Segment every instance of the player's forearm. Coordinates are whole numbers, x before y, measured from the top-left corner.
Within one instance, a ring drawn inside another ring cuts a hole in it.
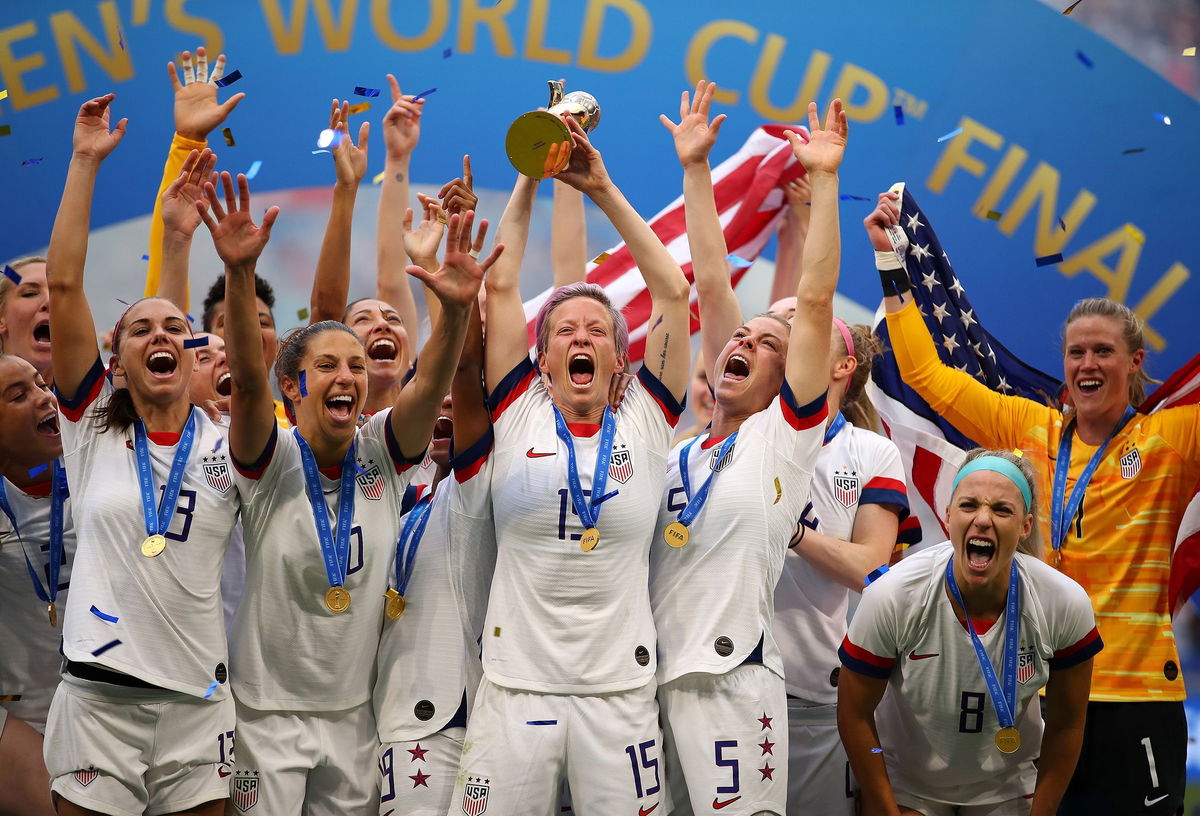
[[[483,376],[483,339],[481,318],[477,303],[472,306],[467,330],[457,367],[451,386],[451,394],[454,411],[453,435],[455,451],[465,451],[485,434],[491,422],[484,399],[482,380]]]
[[[444,303],[439,319],[433,324],[430,339],[423,349],[416,375],[410,384],[401,391],[391,418],[393,432],[404,456],[415,455],[427,445],[444,397],[450,388],[458,363],[469,321],[469,310],[459,305],[451,305],[448,309]]]
[[[551,252],[554,287],[558,287],[585,280],[587,260],[586,219],[582,192],[562,182],[554,182],[551,234]]]
[[[156,194],[150,225],[150,234],[148,248],[147,276],[145,290],[146,296],[153,296],[160,287],[160,277],[164,260],[162,255],[165,227],[162,218],[162,196],[165,191],[178,177],[185,161],[192,150],[202,151],[208,145],[205,138],[195,139],[176,133],[173,137],[164,166],[159,188]],[[189,311],[188,306],[189,295],[186,280],[182,303],[177,304],[185,313]]]
[[[627,246],[643,277],[652,301],[665,307],[668,302],[681,303],[685,310],[690,291],[690,287],[679,266],[650,226],[645,222],[615,185],[610,180],[605,186],[591,194],[592,200],[604,212]]]
[[[883,755],[880,749],[873,717],[843,711],[840,703],[837,716],[839,732],[852,770],[861,790],[862,816],[899,816],[899,811],[888,776]]]
[[[1057,726],[1048,722],[1043,735],[1036,786],[1030,816],[1054,816],[1075,770],[1082,744],[1084,730],[1082,726]]]
[[[770,299],[771,303],[794,295],[797,288],[800,276],[801,260],[807,227],[800,224],[793,211],[786,216],[779,230],[775,263],[775,276],[773,281]]]
[[[800,540],[792,545],[792,549],[830,579],[854,591],[861,592],[864,587],[865,577],[875,569],[888,562],[891,545],[875,543],[863,544],[839,539],[808,529]]]
[[[497,227],[496,243],[503,244],[505,250],[492,266],[485,281],[489,299],[494,292],[519,291],[520,271],[528,236],[533,207],[537,191],[537,180],[519,174],[512,193]]]
[[[84,267],[87,253],[91,210],[95,184],[100,164],[99,160],[75,155],[70,162],[60,204],[53,226],[47,255],[48,283],[50,290],[82,290]]]
[[[704,356],[709,366],[709,376],[721,350],[734,332],[743,323],[743,316],[730,281],[727,258],[728,254],[716,206],[709,165],[705,162],[685,166],[683,187],[688,240],[691,253],[696,287]]]
[[[225,333],[227,359],[234,389],[247,397],[269,393],[268,375],[263,358],[255,289],[255,263],[226,266],[225,280],[226,284],[225,303],[226,310]]]
[[[162,262],[157,289],[157,295],[170,301],[186,314],[188,310],[188,295],[190,252],[192,237],[178,232],[166,230],[163,236],[161,257]]]
[[[796,292],[799,302],[826,303],[831,301],[837,285],[840,263],[840,234],[838,196],[839,192],[839,181],[837,173],[810,173],[812,189],[811,218],[801,255],[801,275]]]
[[[410,154],[396,157],[388,156],[385,165],[378,210],[376,259],[377,269],[376,297],[392,306],[400,315],[410,338],[410,345],[416,346],[418,331],[418,315],[416,305],[405,270],[408,262],[404,248],[402,224],[409,201],[409,182]]]
[[[319,255],[310,303],[310,321],[314,323],[324,320],[340,320],[346,305],[349,291],[351,236],[352,220],[358,185],[335,184],[330,215]]]

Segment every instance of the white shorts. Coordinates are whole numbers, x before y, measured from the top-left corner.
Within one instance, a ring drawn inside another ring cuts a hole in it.
[[[418,740],[386,743],[380,746],[377,765],[380,776],[379,816],[444,816],[448,812],[461,759],[466,729],[462,727],[452,727]]]
[[[658,688],[663,715],[664,734],[672,796],[677,804],[676,813],[736,815],[768,812],[786,816],[788,737],[786,696],[783,679],[760,664],[747,664],[720,675],[697,673],[685,675]]]
[[[789,733],[787,806],[790,814],[828,814],[832,816],[851,816],[854,812],[854,786],[848,762],[837,727],[835,705],[812,705],[790,696],[787,701]]]
[[[45,734],[48,712],[58,684],[54,684],[31,689],[27,687],[25,692],[19,695],[13,695],[19,699],[6,700],[0,703],[0,709],[24,721],[41,734]]]
[[[1029,816],[1031,809],[1033,795],[1031,794],[997,803],[977,805],[953,805],[928,800],[909,794],[896,791],[894,795],[900,807],[916,810],[926,816]]]
[[[630,691],[593,695],[563,695],[518,691],[498,686],[485,678],[480,685],[471,715],[450,813],[474,816],[487,812],[496,816],[560,816],[561,779],[568,777],[575,815],[582,816],[641,813],[648,814],[666,803],[654,682]]]
[[[378,775],[373,771],[378,744],[371,702],[367,702],[353,708],[334,712],[299,712],[259,711],[237,703],[236,750],[230,797],[236,813],[250,813],[255,816],[364,816],[375,813],[378,797]]]
[[[84,680],[66,675],[59,685],[50,709],[44,744],[44,756],[53,791],[74,804],[108,814],[138,816],[176,812],[228,797],[228,780],[221,775],[221,749],[225,735],[233,729],[234,712],[231,699],[205,700],[172,691],[134,688]]]

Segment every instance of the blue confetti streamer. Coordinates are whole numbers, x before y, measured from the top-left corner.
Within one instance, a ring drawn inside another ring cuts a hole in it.
[[[414,97],[414,101],[419,100],[439,90],[435,87],[427,90],[419,94]]]
[[[15,284],[19,285],[21,281],[21,276],[10,266],[6,264],[3,270],[3,275]]]
[[[215,453],[221,448],[223,441],[223,437],[219,437],[217,441],[212,450],[213,453]]]
[[[141,256],[141,260],[146,261],[150,260],[149,259],[149,255],[148,254],[144,254]]]
[[[44,472],[48,469],[48,464],[41,464],[32,469],[28,471],[29,476],[32,478],[37,476]]]
[[[1153,114],[1155,118],[1162,122],[1166,125],[1170,126],[1172,123],[1170,117],[1164,114],[1157,112]],[[41,161],[39,158],[37,161]]]
[[[535,720],[526,722],[527,725],[541,726],[550,725],[557,725],[558,721],[556,720]]]
[[[1137,148],[1134,148],[1123,150],[1121,154],[1126,155],[1140,153],[1145,151],[1145,147],[1141,147]]]
[[[446,48],[443,52],[443,59],[449,59],[453,54],[453,48]]]
[[[870,752],[873,754],[881,754],[883,753],[883,749],[878,747],[870,748]]]
[[[93,656],[97,657],[117,646],[121,644],[122,640],[116,639],[102,646],[93,652]]]
[[[306,382],[306,371],[302,369],[299,373],[299,389],[302,397],[308,397],[308,392]]]
[[[239,69],[234,71],[215,81],[215,85],[219,87],[226,87],[238,81],[243,78],[243,76]]]
[[[904,125],[904,118],[903,109],[901,105],[893,106],[896,123],[898,125]]]
[[[1076,53],[1077,58],[1088,68],[1090,69],[1094,67],[1094,63],[1081,51],[1077,50]]]
[[[1060,226],[1063,231],[1066,231],[1066,227],[1065,222],[1061,217],[1057,220]]]
[[[354,92],[355,95],[371,98],[379,96],[381,91],[376,88],[369,88],[361,86],[356,86]]]
[[[950,132],[938,138],[937,142],[941,143],[951,139],[957,136],[963,132],[963,128],[961,126]]]
[[[21,166],[25,166],[38,165],[42,163],[45,157],[36,157],[21,161]]]
[[[203,695],[203,699],[207,699],[211,697],[219,685],[218,681],[212,681]]]
[[[93,615],[107,622],[112,623],[118,622],[118,617],[101,612],[95,605],[91,605],[90,611]]]
[[[203,337],[195,338],[189,338],[183,342],[183,348],[186,349],[196,348],[206,346],[209,344],[209,339],[208,335]]]
[[[262,164],[262,160],[255,160],[245,174],[246,178],[250,180],[255,178],[261,168]]]
[[[1036,265],[1040,267],[1057,264],[1063,262],[1063,256],[1060,252],[1055,254],[1049,255],[1036,258]]]
[[[186,316],[189,323],[193,323],[195,322],[194,318],[191,314],[187,314]]]
[[[738,268],[747,268],[753,265],[754,261],[743,258],[735,254],[729,254],[726,259],[731,264]]]
[[[889,571],[889,566],[885,564],[877,568],[867,575],[865,579],[865,586],[868,586]]]
[[[867,201],[871,201],[872,199],[865,197],[858,196],[846,194],[839,195],[840,200]]]

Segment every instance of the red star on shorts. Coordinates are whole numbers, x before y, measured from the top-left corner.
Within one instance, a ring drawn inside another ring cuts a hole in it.
[[[768,764],[763,767],[758,769],[762,776],[760,780],[773,780],[773,773],[775,769]]]
[[[769,738],[764,740],[764,742],[758,744],[764,756],[769,754],[773,754],[773,747],[775,743],[770,742]]]
[[[410,753],[411,757],[410,761],[413,762],[420,760],[425,761],[425,755],[429,749],[422,749],[418,741],[414,749],[405,749]]]
[[[773,718],[767,716],[764,711],[763,717],[757,718],[762,725],[762,730],[766,730],[772,728],[772,725],[771,725]]]
[[[413,787],[423,786],[428,787],[427,781],[431,776],[424,774],[419,768],[416,775],[411,775],[407,777],[414,781]]]

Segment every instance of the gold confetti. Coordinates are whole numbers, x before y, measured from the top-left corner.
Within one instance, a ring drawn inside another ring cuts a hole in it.
[[[299,320],[304,320],[308,319],[309,315],[309,310],[306,308],[302,308],[297,311],[297,316]]]
[[[1013,449],[1012,453],[1016,456],[1020,458],[1024,458],[1023,451],[1018,448],[1017,449]]]
[[[1124,228],[1137,243],[1141,244],[1145,244],[1145,236],[1142,231],[1130,223],[1125,223]]]
[[[374,176],[372,184],[380,184],[386,175],[386,170]]]
[[[1197,54],[1197,47],[1192,45],[1191,47],[1185,48],[1182,53],[1182,56],[1191,57],[1195,57]]]
[[[348,112],[351,116],[352,115],[364,112],[370,109],[370,102],[363,102],[349,107]]]
[[[499,637],[501,634],[501,627],[495,627],[494,630],[494,637]]]
[[[4,90],[0,90],[0,100],[6,99],[8,97],[8,93],[7,89],[2,89]]]
[[[608,252],[603,252],[593,260],[593,264],[600,264],[609,259],[611,256]]]
[[[1002,213],[998,212],[994,210],[988,210],[986,214],[987,219],[997,221],[1001,219]]]
[[[773,504],[778,504],[781,499],[782,495],[781,483],[778,477],[775,477],[774,481],[774,485],[777,493],[776,498]]]

